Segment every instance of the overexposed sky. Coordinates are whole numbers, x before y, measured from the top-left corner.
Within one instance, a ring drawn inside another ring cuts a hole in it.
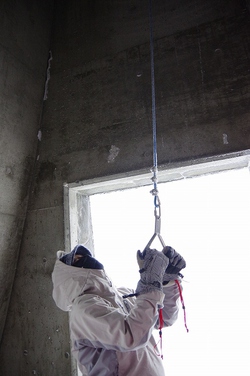
[[[190,332],[186,333],[184,326],[182,308],[177,322],[174,326],[163,331],[163,340],[164,364],[167,376],[190,376],[231,375],[250,376],[249,355],[250,337],[249,277],[250,195],[250,178],[248,168],[208,175],[158,185],[162,211],[161,224],[161,233],[166,245],[170,245],[183,255],[187,262],[187,267],[183,271],[184,276],[183,291],[187,314],[187,321]],[[152,185],[146,187],[91,196],[91,206],[96,258],[103,263],[109,276],[117,287],[124,285],[135,289],[139,276],[136,255],[138,249],[143,250],[154,232],[154,199],[150,192]],[[153,242],[152,247],[162,250],[159,240]]]

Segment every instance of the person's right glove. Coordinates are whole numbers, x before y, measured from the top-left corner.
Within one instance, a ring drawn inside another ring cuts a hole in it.
[[[169,259],[163,253],[158,251],[154,249],[147,249],[142,252],[140,251],[137,252],[137,260],[140,270],[139,270],[141,277],[137,285],[136,294],[141,294],[156,290],[162,291],[162,286],[163,276],[167,267],[169,263]]]
[[[180,271],[186,267],[186,263],[183,257],[172,248],[173,247],[167,246],[163,248],[163,254],[169,259],[169,263],[165,271],[163,278],[163,285],[166,285],[170,280],[174,280],[178,278],[179,276]]]

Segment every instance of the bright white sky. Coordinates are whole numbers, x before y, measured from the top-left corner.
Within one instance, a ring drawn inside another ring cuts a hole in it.
[[[164,364],[167,376],[204,376],[231,375],[250,376],[249,352],[250,344],[249,264],[250,208],[250,178],[248,168],[236,170],[158,185],[162,211],[161,226],[161,234],[166,244],[172,246],[186,258],[187,266],[183,272],[184,276],[183,291],[186,308],[189,333],[184,328],[182,308],[180,310],[179,320],[174,326],[163,331]],[[153,196],[149,193],[152,186],[129,190],[91,196],[91,205],[96,259],[104,264],[105,268],[116,287],[124,285],[135,289],[139,276],[136,255],[138,249],[143,250],[154,232],[154,209]],[[161,251],[161,246],[158,240],[151,245]]]

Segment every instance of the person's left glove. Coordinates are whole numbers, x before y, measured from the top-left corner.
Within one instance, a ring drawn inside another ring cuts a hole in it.
[[[163,254],[169,259],[169,263],[165,271],[163,278],[163,285],[165,285],[171,280],[173,280],[178,279],[180,271],[186,267],[186,262],[182,256],[178,253],[175,250],[175,249],[169,246],[167,246],[163,248]]]
[[[137,294],[141,294],[149,292],[155,290],[162,290],[162,286],[163,276],[167,267],[169,263],[169,259],[163,253],[158,251],[154,249],[147,249],[142,252],[138,251],[137,254],[137,260],[140,270],[139,270],[141,278],[138,283],[136,291]]]

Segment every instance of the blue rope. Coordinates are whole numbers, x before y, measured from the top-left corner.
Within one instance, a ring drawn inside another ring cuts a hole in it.
[[[153,34],[153,27],[152,6],[152,0],[149,0],[149,8],[150,30],[150,41],[151,73],[151,79],[152,101],[152,114],[153,136],[153,177],[154,191],[157,192],[157,177],[156,175],[158,166],[157,157],[157,146],[156,125],[156,111],[155,90],[155,84],[154,63],[154,55]],[[158,206],[156,197],[155,195],[154,202],[156,208]]]
[[[153,35],[153,31],[152,8],[152,0],[149,0],[149,9],[150,31],[150,46],[151,68],[151,78],[152,100],[152,113],[153,135],[153,176],[152,180],[154,185],[154,189],[150,192],[154,195],[154,202],[155,210],[154,208],[155,222],[155,231],[153,235],[148,243],[145,248],[146,251],[150,246],[157,235],[163,247],[165,247],[165,244],[160,234],[161,218],[161,211],[160,202],[158,194],[157,183],[157,170],[158,166],[157,157],[157,148],[156,125],[156,110],[155,91],[155,87],[154,64],[154,56]]]

